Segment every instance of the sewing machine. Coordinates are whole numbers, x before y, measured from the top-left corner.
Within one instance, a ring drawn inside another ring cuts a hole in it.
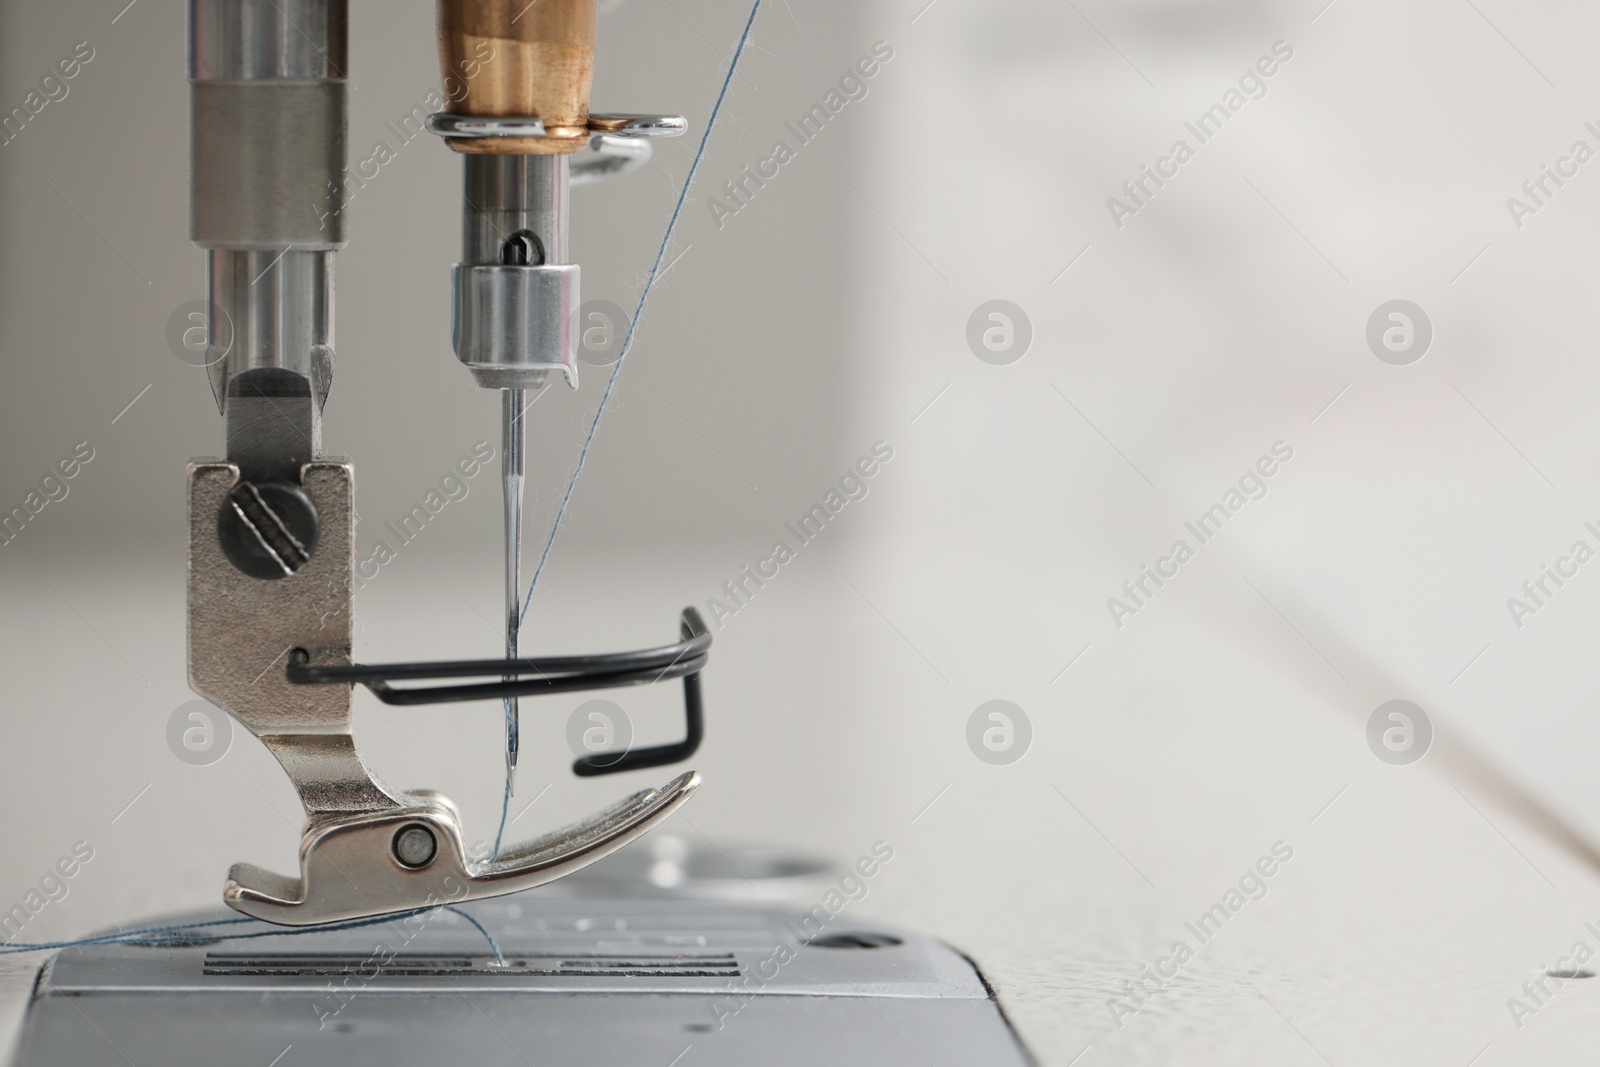
[[[322,453],[322,420],[334,370],[334,256],[345,243],[345,205],[363,181],[346,156],[346,7],[340,0],[190,0],[192,241],[207,255],[206,367],[223,422],[224,458],[193,461],[188,470],[188,670],[192,689],[242,723],[279,761],[306,809],[298,872],[235,864],[222,889],[229,912],[159,920],[141,940],[111,939],[65,950],[42,968],[16,1059],[20,1065],[171,1062],[307,1063],[473,1061],[695,1063],[1025,1063],[1025,1055],[975,966],[950,948],[907,932],[833,922],[837,907],[894,855],[886,843],[830,883],[819,866],[781,899],[814,895],[810,910],[754,901],[796,872],[782,864],[739,863],[712,877],[709,858],[665,837],[665,850],[628,852],[542,894],[509,896],[576,875],[643,837],[691,798],[700,781],[692,770],[630,795],[578,824],[481,856],[469,854],[457,809],[445,795],[384,784],[363,763],[351,730],[351,692],[358,683],[393,705],[495,700],[505,705],[507,794],[517,765],[520,696],[682,680],[685,724],[681,742],[579,758],[573,772],[593,777],[678,765],[693,756],[705,727],[699,681],[712,640],[697,612],[684,610],[677,642],[641,651],[526,658],[519,647],[526,398],[553,382],[578,387],[579,271],[567,244],[571,185],[629,172],[649,160],[651,139],[685,132],[679,116],[591,113],[596,0],[440,0],[438,24],[444,107],[426,125],[463,158],[462,253],[452,272],[454,350],[471,384],[501,392],[506,565],[504,659],[358,664],[353,646],[355,483],[351,462]]]

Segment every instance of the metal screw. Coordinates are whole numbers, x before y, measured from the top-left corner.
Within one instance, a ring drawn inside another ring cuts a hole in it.
[[[398,862],[409,869],[417,869],[427,866],[433,859],[436,853],[436,842],[433,832],[424,826],[414,824],[402,828],[396,835],[393,841],[393,853]]]
[[[242,573],[264,580],[281,579],[292,575],[308,562],[316,547],[319,534],[319,516],[314,504],[301,487],[281,482],[254,483],[244,480],[232,490],[218,519],[218,536],[226,556]]]
[[[527,230],[521,230],[511,235],[502,246],[501,257],[503,265],[526,266],[539,266],[544,264],[546,255],[543,243],[537,235]]]

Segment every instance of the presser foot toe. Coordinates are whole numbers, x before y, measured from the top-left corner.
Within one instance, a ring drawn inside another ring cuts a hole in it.
[[[227,905],[254,918],[281,925],[306,926],[392,914],[516,892],[554,881],[602,858],[645,833],[681,806],[700,785],[699,773],[690,771],[657,788],[640,791],[576,824],[510,847],[494,859],[475,863],[465,854],[458,812],[446,796],[420,791],[407,794],[408,805],[374,813],[320,819],[309,826],[301,843],[301,875],[297,880],[244,863],[233,865],[223,891]]]

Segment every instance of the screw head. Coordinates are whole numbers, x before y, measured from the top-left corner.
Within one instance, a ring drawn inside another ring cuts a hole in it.
[[[437,850],[436,840],[432,830],[419,824],[411,824],[400,829],[395,835],[392,848],[395,858],[401,865],[411,869],[419,869],[427,866],[433,859]]]
[[[309,495],[298,486],[283,482],[259,482],[243,481],[232,490],[218,517],[218,536],[225,555],[244,575],[263,580],[281,579],[291,575],[308,562],[317,545],[320,529],[319,514]]]

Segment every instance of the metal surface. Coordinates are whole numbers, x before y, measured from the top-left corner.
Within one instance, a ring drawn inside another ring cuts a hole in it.
[[[393,851],[396,858],[403,866],[412,869],[426,867],[437,853],[437,840],[429,829],[418,824],[400,829],[393,839]]]
[[[458,358],[485,388],[538,389],[551,371],[559,371],[570,387],[577,388],[576,321],[579,299],[579,268],[569,262],[568,234],[569,174],[566,156],[466,156],[464,162],[465,192],[462,229],[462,259],[453,272],[453,343]]]
[[[188,76],[192,79],[238,80],[255,79],[344,79],[347,66],[347,3],[343,0],[189,0]]]
[[[353,474],[347,462],[319,461],[305,465],[300,485],[315,505],[321,529],[317,549],[296,573],[275,582],[245,576],[226,558],[217,535],[217,521],[239,479],[239,468],[226,462],[197,461],[189,467],[188,634],[189,684],[194,691],[229,712],[267,745],[294,781],[311,820],[382,811],[401,806],[399,795],[375,782],[355,750],[350,724],[350,690],[344,686],[300,687],[289,685],[282,669],[292,649],[306,649],[313,663],[347,663],[350,657],[353,550]]]
[[[373,927],[168,948],[101,946],[64,952],[46,965],[24,1028],[16,1067],[137,1063],[270,1062],[292,1045],[286,1064],[538,1063],[543,1067],[683,1063],[919,1067],[1018,1067],[1030,1061],[973,964],[946,946],[904,931],[832,916],[820,930],[881,938],[881,948],[824,948],[808,944],[819,921],[797,912],[667,900],[573,901],[531,895],[466,908],[499,942],[504,967],[466,919],[443,910]]]
[[[476,863],[466,857],[456,809],[443,795],[393,791],[374,778],[354,746],[349,683],[290,685],[287,663],[341,667],[351,660],[354,507],[352,469],[321,457],[321,415],[332,374],[332,252],[343,244],[344,173],[346,12],[344,0],[191,0],[189,70],[192,86],[192,236],[208,253],[208,370],[224,420],[227,461],[193,463],[189,477],[188,633],[190,686],[238,719],[270,749],[290,777],[307,812],[297,878],[236,863],[223,890],[226,903],[247,914],[286,925],[318,924],[515,891],[556,879],[621,847],[677,808],[699,785],[693,771],[656,790],[641,791],[582,822]],[[537,388],[555,368],[575,387],[577,267],[568,263],[566,158],[469,158],[462,258],[456,277],[456,348],[483,385],[505,389],[507,652],[516,657],[526,388]],[[586,115],[594,0],[553,0],[523,24],[497,6],[489,20],[521,43],[479,88],[500,86],[543,45],[558,45],[575,64],[569,86],[541,66],[533,95]],[[475,8],[462,11],[452,42],[479,55]],[[576,149],[589,134],[524,121],[519,134],[533,128]],[[515,699],[508,704],[508,776],[517,756]],[[462,133],[465,127],[445,119],[433,125],[443,133]]]
[[[635,114],[590,115],[589,127],[593,132],[587,148],[571,157],[571,180],[573,184],[587,184],[634,171],[645,165],[653,156],[652,139],[679,136],[687,129],[687,122],[682,116]]]
[[[577,388],[577,317],[581,298],[579,268],[569,262],[568,225],[570,186],[637,169],[652,157],[647,137],[676,136],[687,127],[681,115],[588,115],[587,104],[593,53],[593,0],[553,0],[519,27],[524,13],[496,3],[468,6],[456,0],[440,0],[440,53],[447,83],[456,67],[485,72],[469,55],[507,58],[462,105],[466,114],[433,114],[427,126],[465,154],[462,256],[452,275],[452,342],[455,353],[481,387],[502,389],[502,483],[504,502],[504,630],[506,658],[518,658],[522,608],[521,569],[526,436],[526,390],[542,389],[551,371],[560,371],[570,388]],[[508,795],[514,788],[520,744],[520,706],[516,695],[505,699],[505,758]],[[582,149],[576,126],[580,120],[599,132]],[[536,69],[523,71],[530,46],[540,55]]]
[[[579,298],[579,268],[575,265],[532,267],[506,266],[471,266],[463,264],[454,268],[454,340],[457,356],[483,388],[539,389],[551,371],[559,372],[570,387],[577,388],[576,321]]]
[[[502,477],[504,525],[503,604],[505,623],[505,647],[507,660],[519,658],[519,638],[522,618],[521,567],[524,493],[526,478],[526,392],[522,389],[507,389],[502,393]],[[520,700],[516,695],[505,699],[505,742],[507,794],[515,792],[515,775],[520,745]]]
[[[467,858],[457,813],[448,798],[428,792],[401,793],[379,783],[362,761],[352,738],[349,685],[292,686],[283,669],[290,654],[303,649],[312,664],[348,664],[351,655],[353,552],[353,477],[349,465],[328,460],[305,464],[300,481],[319,518],[320,539],[302,566],[278,580],[266,581],[243,574],[224,553],[216,531],[240,477],[238,466],[215,461],[192,463],[189,476],[188,634],[190,687],[231,714],[267,745],[289,775],[307,812],[298,879],[244,864],[233,866],[223,897],[236,910],[274,923],[308,925],[495,895],[543,884],[600,859],[643,833],[686,801],[700,783],[692,771],[658,789],[642,791],[577,824],[510,848],[491,862],[475,863]],[[394,836],[413,825],[432,834],[438,848],[427,864],[411,868],[395,858]]]
[[[642,138],[678,137],[688,129],[686,119],[681,115],[619,113],[615,114],[590,114],[588,124],[590,130],[627,138]]]
[[[583,184],[631,171],[649,161],[653,153],[647,139],[679,136],[687,130],[687,123],[683,116],[644,114],[590,115],[588,127],[592,134],[586,147],[569,154],[572,166],[571,181]],[[426,128],[446,140],[468,141],[483,138],[538,138],[544,135],[544,123],[536,116],[479,116],[439,113],[429,116]],[[528,158],[507,154],[508,159]]]
[[[210,249],[207,256],[207,288],[213,334],[207,356],[214,394],[224,417],[230,457],[249,464],[252,451],[280,458],[286,449],[303,449],[302,462],[320,450],[320,413],[331,386],[333,363],[333,253],[284,249],[276,250]],[[274,405],[233,404],[232,399],[252,396],[248,387],[230,388],[239,377],[263,368],[288,372],[306,383],[302,392],[315,403],[281,401]],[[279,444],[262,443],[274,434],[283,438]]]
[[[212,388],[224,415],[227,456],[244,466],[247,477],[291,477],[297,466],[319,454],[321,408],[329,389],[333,363],[332,254],[343,242],[347,14],[345,0],[190,0],[188,72],[192,87],[191,160],[192,238],[207,251],[208,335]],[[277,378],[268,386],[240,380],[265,368],[301,379],[298,389]]]
[[[466,153],[537,155],[570,153],[582,148],[589,135],[586,125],[594,62],[597,0],[543,0],[535,5],[523,0],[438,0],[438,38],[441,78],[446,87],[459,86],[459,94],[450,94],[458,113],[477,116],[538,116],[542,121],[542,134],[534,137],[453,139],[448,142],[453,149]]]
[[[641,835],[678,808],[699,786],[698,774],[689,771],[658,789],[640,791],[579,823],[502,851],[498,860],[474,863],[467,855],[458,813],[448,798],[424,790],[405,794],[405,802],[386,812],[311,822],[302,840],[300,878],[288,878],[248,864],[235,864],[224,887],[224,902],[240,912],[277,925],[305,926],[405,911],[516,892],[552,882],[607,855]],[[413,825],[425,827],[434,837],[438,847],[430,862],[415,868],[397,860],[392,845],[396,834]]]
[[[229,494],[229,504],[218,517],[218,537],[225,555],[239,570],[255,578],[274,580],[292,575],[308,562],[316,547],[320,529],[316,507],[301,489],[287,482],[257,483],[241,480]]]
[[[653,146],[648,139],[596,134],[591,139],[585,150],[570,157],[571,161],[571,180],[573,184],[588,184],[641,169],[653,156]]]
[[[446,139],[466,139],[490,137],[541,137],[545,134],[544,122],[538,116],[479,116],[438,113],[430,116],[426,127],[437,135]]]
[[[465,159],[464,180],[462,263],[477,265],[505,263],[504,244],[514,234],[525,231],[537,235],[544,249],[543,264],[563,264],[569,262],[568,231],[570,200],[568,189],[568,162],[564,158],[506,156]]]
[[[752,904],[820,898],[833,886],[834,866],[817,857],[774,848],[711,842],[703,838],[688,838],[664,829],[569,878],[551,891],[585,897],[637,898],[643,896],[715,900]]]
[[[581,146],[587,132],[576,128],[586,114],[593,58],[594,0],[553,0],[524,21],[528,11],[497,4],[464,5],[453,0],[442,0],[439,8],[441,57],[447,81],[456,69],[476,71],[462,105],[467,115],[433,115],[428,127],[451,142],[511,138],[491,150],[495,152],[548,152],[556,154],[478,154],[483,145],[451,144],[466,150],[462,261],[454,268],[452,341],[456,353],[482,387],[502,389],[502,483],[504,502],[504,634],[507,659],[520,656],[521,564],[526,445],[526,390],[542,388],[551,370],[559,370],[570,387],[577,388],[576,320],[579,303],[579,269],[568,261],[569,168],[565,154]],[[520,745],[520,704],[516,695],[505,699],[507,793],[513,792]],[[476,61],[502,61],[488,74]]]
[[[276,248],[292,245],[303,250],[331,250],[345,242],[339,187],[327,178],[343,171],[345,158],[346,94],[343,81],[270,79],[250,81],[195,80],[191,85],[192,181],[191,239],[203,247]]]

